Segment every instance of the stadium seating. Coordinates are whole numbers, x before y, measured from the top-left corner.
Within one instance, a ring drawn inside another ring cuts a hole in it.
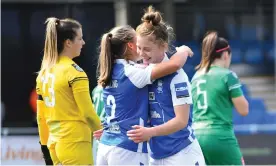
[[[242,25],[241,29],[240,27],[240,36],[241,40],[246,41],[258,40],[257,39],[257,31],[256,26],[245,25]]]
[[[274,62],[276,57],[275,54],[274,42],[272,41],[266,41],[264,45],[265,45],[264,48],[265,53],[267,56],[268,63],[269,62]]]
[[[264,113],[262,124],[275,124],[276,122],[276,114],[274,113],[270,113],[266,111]]]
[[[238,114],[238,113],[234,108],[233,113],[233,123],[236,127],[237,124],[239,127],[242,126],[250,126],[250,129],[248,130],[237,130],[236,133],[243,134],[253,134],[257,132],[260,133],[275,133],[275,129],[273,130],[266,128],[261,130],[256,128],[255,127],[259,125],[265,125],[276,124],[276,113],[272,113],[267,110],[265,105],[263,99],[259,98],[250,98],[249,94],[247,97],[247,99],[249,103],[249,113],[248,115],[244,117]]]
[[[262,43],[261,43],[258,41],[253,41],[249,42],[246,42],[245,45],[245,50],[246,48],[244,58],[245,58],[245,62],[249,64],[256,64],[263,63],[264,61],[264,55],[262,51],[263,50],[262,47]]]
[[[237,64],[242,62],[243,61],[241,49],[236,48],[232,48],[231,52],[232,50],[232,62],[231,60],[232,64]]]
[[[241,88],[243,92],[244,96],[248,97],[247,96],[249,95],[249,91],[246,85],[244,83]]]

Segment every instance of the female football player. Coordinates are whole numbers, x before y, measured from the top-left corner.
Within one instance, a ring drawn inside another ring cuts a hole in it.
[[[36,82],[37,82],[36,89],[38,95],[37,108],[37,119],[38,123],[40,140],[42,147],[45,159],[48,160],[52,159],[54,165],[60,164],[63,165],[92,165],[93,161],[92,156],[91,135],[93,131],[101,129],[101,122],[94,109],[90,96],[88,79],[86,74],[72,59],[79,56],[82,48],[85,43],[82,37],[82,27],[80,23],[75,20],[67,19],[48,18],[46,22],[46,35],[43,60],[41,66]]]
[[[231,62],[231,49],[229,44],[226,39],[219,37],[216,32],[209,32],[203,40],[202,47],[202,58],[200,63],[197,68],[197,71],[192,81],[193,109],[193,118],[195,134],[198,139],[204,155],[207,165],[239,165],[243,164],[243,158],[236,138],[234,133],[232,121],[232,111],[234,106],[240,115],[245,116],[248,114],[248,103],[243,95],[240,82],[236,74],[228,69]]]
[[[148,165],[147,145],[146,142],[136,143],[129,139],[126,133],[134,125],[146,125],[148,120],[148,101],[149,93],[146,85],[151,84],[153,80],[172,73],[176,71],[184,65],[188,55],[192,55],[191,50],[187,47],[181,47],[169,61],[156,65],[151,65],[145,68],[138,68],[135,63],[139,58],[136,48],[136,32],[131,26],[121,26],[113,28],[110,32],[103,35],[101,43],[101,50],[99,62],[99,70],[100,74],[98,82],[103,88],[103,97],[105,108],[106,120],[100,142],[97,157],[96,165]]]
[[[134,142],[138,143],[149,140],[151,152],[150,165],[205,165],[204,158],[198,142],[195,138],[192,127],[191,128],[192,122],[190,114],[190,106],[192,103],[190,82],[186,74],[183,69],[179,69],[171,74],[155,80],[153,84],[149,85],[150,125],[152,127],[145,127],[137,125],[133,126],[134,130],[128,131],[128,135]],[[137,36],[137,49],[140,56],[149,64],[158,64],[169,61],[169,59],[165,53],[168,48],[168,36],[166,33],[169,27],[163,21],[160,13],[151,7],[150,6],[142,18],[142,23],[136,28]]]

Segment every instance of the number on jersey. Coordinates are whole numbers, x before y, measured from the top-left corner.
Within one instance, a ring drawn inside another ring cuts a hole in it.
[[[46,72],[46,74],[41,78],[43,85],[42,89],[42,93],[45,94],[44,101],[46,106],[49,107],[54,107],[55,105],[55,95],[54,88],[55,76],[52,74],[48,72]]]
[[[206,90],[202,90],[200,87],[200,85],[206,84],[206,80],[198,80],[196,84],[197,90],[196,92],[199,99],[203,99],[202,100],[198,100],[196,104],[197,104],[198,109],[207,109],[208,105],[207,98],[207,92]]]
[[[98,93],[96,92],[93,97],[93,99],[97,113],[98,117],[99,115],[101,120],[102,118],[103,120],[105,112],[103,108],[102,110],[99,109],[100,105],[103,101],[103,97],[102,93]]]
[[[108,95],[107,100],[107,105],[110,106],[111,106],[111,113],[110,117],[107,118],[107,123],[110,124],[110,120],[115,118],[116,105],[115,98],[113,95]]]

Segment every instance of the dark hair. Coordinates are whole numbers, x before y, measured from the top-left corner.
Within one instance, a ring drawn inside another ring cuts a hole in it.
[[[215,60],[216,59],[221,58],[222,54],[225,51],[229,51],[227,52],[231,53],[231,50],[229,44],[227,40],[221,37],[218,37],[218,36],[217,32],[213,31],[209,32],[207,32],[203,40],[202,45],[202,58],[200,63],[196,68],[196,70],[198,70],[206,68],[205,72],[207,73],[209,70],[211,65]]]
[[[164,22],[160,12],[155,10],[152,6],[149,6],[145,12],[145,13],[141,19],[142,23],[136,28],[136,31],[138,35],[145,36],[154,35],[155,38],[153,39],[154,43],[155,41],[159,42],[159,44],[169,43],[173,40],[175,35],[174,36],[173,28]]]
[[[103,35],[101,41],[100,50],[100,54],[98,66],[99,77],[98,82],[102,87],[108,86],[111,80],[111,74],[113,67],[113,63],[115,59],[122,58],[127,59],[128,50],[127,47],[127,43],[129,42],[133,42],[134,39],[136,34],[135,33],[134,29],[130,26],[126,25],[127,26],[121,26],[113,28],[111,31]]]
[[[58,55],[63,51],[64,47],[64,43],[67,39],[72,40],[74,40],[77,34],[76,35],[76,30],[80,28],[81,28],[81,24],[77,21],[72,19],[63,19],[61,20],[57,18],[52,17],[47,19],[45,23],[47,24],[46,28],[45,41],[44,50],[44,54],[40,71],[47,69],[51,67],[56,63],[58,59]]]

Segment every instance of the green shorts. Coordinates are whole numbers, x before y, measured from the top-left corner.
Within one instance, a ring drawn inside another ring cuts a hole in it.
[[[198,140],[202,150],[207,165],[244,165],[243,157],[242,156],[236,137],[233,135],[227,135],[223,136],[221,135],[217,135],[205,134],[207,133],[201,134],[200,132],[196,132],[196,137]]]

